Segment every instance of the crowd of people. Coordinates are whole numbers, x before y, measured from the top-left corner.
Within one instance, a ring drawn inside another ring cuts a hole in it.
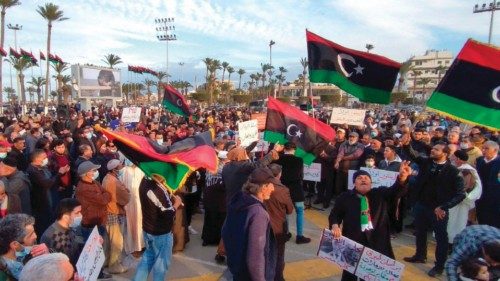
[[[499,132],[475,126],[471,127],[435,114],[409,112],[402,110],[367,110],[364,125],[330,124],[336,131],[335,138],[324,144],[315,161],[321,165],[321,181],[316,184],[304,180],[304,162],[294,154],[299,143],[271,144],[265,152],[255,143],[243,148],[238,141],[238,123],[252,118],[250,110],[236,107],[198,109],[188,118],[179,117],[160,108],[144,108],[139,123],[121,123],[119,109],[100,107],[85,110],[75,107],[58,115],[32,112],[26,115],[6,114],[0,118],[0,280],[40,280],[42,271],[56,281],[80,278],[74,269],[84,244],[96,226],[107,258],[99,276],[100,280],[129,271],[127,257],[140,258],[133,280],[165,280],[173,253],[183,251],[190,236],[197,233],[191,225],[192,216],[203,212],[202,246],[216,245],[215,261],[226,264],[234,280],[284,280],[285,246],[293,236],[296,244],[308,244],[312,240],[304,235],[304,211],[306,198],[314,195],[312,203],[326,210],[334,203],[327,222],[335,238],[345,236],[394,259],[391,240],[408,227],[415,234],[416,254],[403,260],[410,263],[427,263],[428,230],[432,230],[436,241],[435,265],[427,274],[439,277],[445,270],[449,280],[498,280],[500,276],[500,181]],[[218,171],[214,174],[201,169],[190,175],[178,193],[171,194],[158,179],[148,177],[118,150],[116,145],[94,126],[141,135],[157,146],[167,146],[208,130],[214,131],[214,148],[219,159]],[[392,187],[373,187],[371,175],[360,167],[398,172],[398,178]],[[330,120],[326,110],[321,110],[313,115],[326,123]],[[355,276],[344,270],[342,280],[357,280]],[[295,211],[295,228],[288,218]],[[349,179],[349,170],[357,170],[353,177]],[[349,180],[355,187],[348,190]]]

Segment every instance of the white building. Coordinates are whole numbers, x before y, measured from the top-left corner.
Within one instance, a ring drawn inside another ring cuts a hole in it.
[[[411,68],[407,73],[405,79],[406,88],[410,94],[415,95],[415,97],[423,99],[428,98],[451,65],[453,61],[453,55],[451,52],[444,50],[440,51],[436,50],[427,50],[423,56],[414,56],[409,59],[411,63]]]

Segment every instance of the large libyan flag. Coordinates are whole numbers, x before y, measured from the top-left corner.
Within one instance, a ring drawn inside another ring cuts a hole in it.
[[[311,117],[304,113],[298,108],[273,98],[269,96],[268,103],[266,125],[264,133],[264,140],[274,143],[284,144],[290,141],[294,142],[297,146],[295,155],[302,158],[305,164],[310,165],[316,157],[324,149],[328,142],[335,138],[335,132],[332,127],[318,120]]]
[[[487,127],[496,130],[500,130],[500,49],[495,47],[477,42],[469,39],[466,43],[449,69],[431,96],[427,103],[427,107],[438,112],[470,123]]]
[[[112,140],[119,150],[128,159],[136,165],[149,177],[155,177],[160,178],[169,189],[174,191],[183,186],[185,181],[191,172],[200,168],[204,168],[213,173],[217,172],[218,160],[213,145],[212,138],[210,132],[205,132],[175,143],[170,146],[160,146],[148,138],[141,136],[120,132],[114,132],[106,129],[98,128],[110,140]]]
[[[311,82],[318,83],[331,83],[350,94],[356,96],[360,101],[372,103],[386,104],[390,103],[390,96],[396,80],[401,64],[384,57],[366,52],[350,49],[323,38],[311,32],[306,31],[308,53],[309,69],[309,78]]]

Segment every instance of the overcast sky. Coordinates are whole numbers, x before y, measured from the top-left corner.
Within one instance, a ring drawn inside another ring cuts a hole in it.
[[[148,66],[155,70],[164,70],[166,63],[166,43],[157,41],[154,18],[175,17],[175,30],[178,40],[170,43],[170,70],[174,80],[183,78],[194,84],[195,76],[199,84],[205,74],[205,65],[200,61],[207,56],[229,62],[235,69],[244,68],[248,74],[258,72],[261,63],[269,62],[269,42],[272,38],[276,43],[272,49],[273,65],[287,67],[287,80],[294,80],[301,71],[300,58],[306,56],[305,28],[349,48],[364,50],[366,42],[375,45],[373,52],[401,62],[413,55],[423,54],[427,49],[448,49],[456,55],[468,37],[487,42],[490,13],[473,14],[472,9],[476,2],[468,0],[416,0],[408,1],[386,0],[278,1],[213,1],[191,0],[182,1],[162,0],[123,0],[119,1],[101,0],[60,0],[52,2],[60,6],[68,20],[53,23],[52,50],[65,61],[72,63],[104,64],[100,61],[105,54],[112,53],[122,57],[122,82],[127,82],[128,76],[126,69],[127,64]],[[19,24],[24,28],[17,35],[19,46],[38,55],[38,49],[45,53],[47,23],[36,11],[37,6],[42,5],[47,1],[21,0],[22,5],[7,9],[6,23]],[[497,16],[492,43],[500,44],[500,17]],[[6,29],[5,50],[14,45],[13,31]],[[9,67],[4,65],[4,85],[9,85]],[[40,74],[40,69],[36,67],[33,71],[35,76]],[[179,62],[185,63],[181,72]],[[31,77],[31,69],[24,74]],[[232,80],[237,81],[237,75],[233,75]]]

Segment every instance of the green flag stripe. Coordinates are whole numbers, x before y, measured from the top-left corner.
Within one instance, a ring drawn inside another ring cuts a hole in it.
[[[264,140],[265,140],[272,143],[278,143],[282,145],[283,145],[288,142],[284,134],[271,131],[265,131],[264,134]],[[313,162],[315,158],[316,158],[314,154],[307,152],[302,149],[298,147],[297,148],[295,154],[295,156],[299,157],[303,159],[304,164],[309,165]]]
[[[177,164],[169,164],[164,162],[156,161],[149,162],[142,162],[138,163],[141,170],[149,177],[154,174],[158,174],[164,178],[168,187],[174,191],[181,187],[184,183],[186,179],[189,175],[191,171],[187,165]]]
[[[174,113],[179,115],[186,116],[182,109],[177,106],[166,100],[163,100],[162,105],[167,109]]]
[[[390,92],[372,88],[360,86],[350,81],[344,76],[335,71],[327,70],[310,70],[310,81],[320,83],[329,83],[334,84],[346,92],[355,96],[364,102],[386,104],[390,104]]]
[[[426,105],[431,109],[450,116],[465,122],[472,123],[477,125],[484,126],[496,130],[500,129],[500,111],[496,109],[484,107],[476,104],[467,102],[439,92],[434,92]]]

